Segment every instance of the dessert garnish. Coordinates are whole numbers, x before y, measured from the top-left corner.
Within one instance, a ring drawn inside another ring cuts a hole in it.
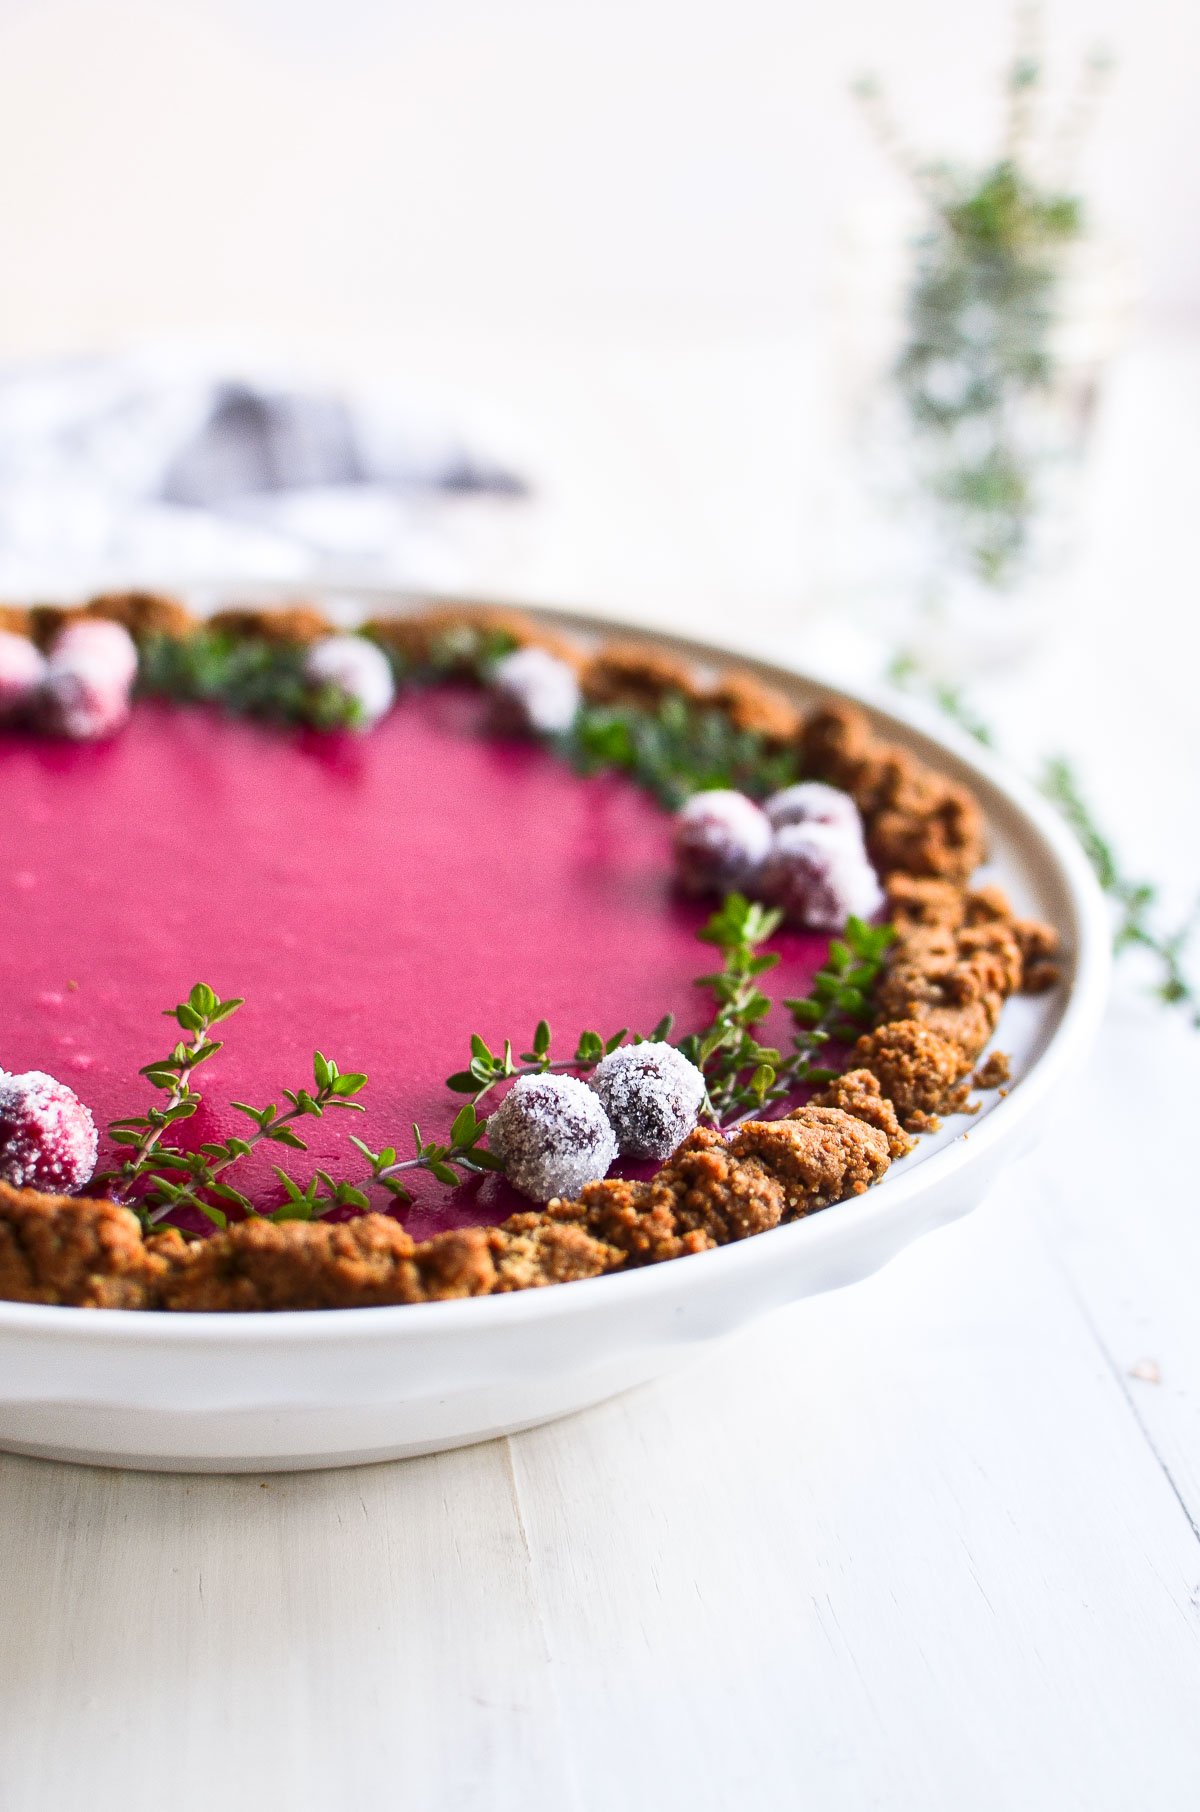
[[[46,667],[45,657],[28,637],[0,629],[0,725],[29,715],[44,678]]]
[[[852,917],[871,919],[884,905],[884,895],[866,853],[857,827],[848,829],[829,821],[788,822],[778,829],[756,879],[756,891],[780,907],[788,921],[815,931],[838,931]]]
[[[565,735],[572,728],[581,705],[581,693],[577,674],[569,663],[545,649],[529,645],[504,654],[492,665],[488,677],[492,692],[491,721],[496,730],[543,736]]]
[[[853,836],[861,846],[863,842],[863,823],[857,805],[848,793],[819,781],[803,781],[774,793],[764,802],[763,809],[773,829],[777,832],[787,826],[801,824],[821,824],[835,827]]]
[[[896,934],[890,924],[874,927],[854,918],[848,921],[842,938],[833,940],[825,963],[817,972],[807,995],[782,1001],[793,1022],[791,1049],[785,1052],[759,1042],[756,1032],[773,1006],[759,980],[779,964],[779,954],[760,949],[780,926],[782,914],[736,894],[729,897],[698,935],[722,951],[723,969],[698,979],[714,998],[714,1013],[708,1030],[680,1040],[680,1050],[699,1066],[706,1079],[711,1115],[718,1125],[726,1125],[794,1097],[805,1086],[829,1082],[837,1072],[815,1060],[830,1042],[845,1043],[871,1018],[871,994]]]
[[[816,931],[839,931],[851,917],[870,919],[883,907],[884,897],[867,853],[860,813],[851,796],[822,782],[797,783],[768,797],[761,808],[743,794],[728,790],[701,791],[688,799],[676,814],[674,842],[675,874],[686,891],[723,893],[733,888],[777,905],[792,924]]]
[[[50,655],[51,665],[88,667],[97,681],[129,694],[138,669],[138,652],[132,637],[121,624],[101,618],[80,618],[69,621],[61,628],[51,644]]]
[[[587,1184],[604,1178],[618,1154],[618,1141],[602,1103],[584,1082],[568,1075],[546,1074],[521,1076],[487,1121],[490,1150],[501,1160],[508,1178],[519,1191],[538,1203],[576,1195]]]
[[[65,1194],[82,1189],[93,1177],[98,1149],[97,1131],[91,1113],[70,1088],[40,1070],[13,1075],[0,1070],[0,1179],[12,1186]]]
[[[757,1029],[775,1004],[758,983],[780,960],[760,947],[780,926],[780,914],[733,894],[698,936],[722,950],[724,968],[697,981],[714,999],[713,1019],[705,1031],[668,1043],[674,1022],[665,1015],[648,1038],[581,1033],[570,1058],[554,1059],[551,1027],[540,1020],[529,1050],[517,1057],[509,1040],[498,1055],[473,1034],[469,1067],[446,1079],[450,1091],[471,1094],[443,1140],[428,1140],[413,1126],[413,1155],[401,1158],[393,1145],[374,1150],[353,1134],[349,1140],[369,1166],[366,1174],[338,1181],[323,1168],[303,1182],[275,1165],[285,1201],[266,1212],[230,1179],[235,1167],[260,1145],[304,1152],[303,1121],[336,1109],[359,1111],[367,1076],[315,1051],[312,1086],[282,1090],[284,1105],[228,1104],[251,1123],[245,1135],[190,1146],[174,1143],[173,1129],[195,1115],[203,1100],[194,1077],[223,1047],[213,1033],[245,1003],[239,998],[222,999],[204,982],[168,1013],[185,1037],[140,1072],[163,1097],[161,1105],[110,1123],[109,1139],[126,1153],[120,1165],[95,1179],[111,1198],[131,1206],[148,1229],[174,1223],[185,1210],[222,1229],[234,1215],[277,1220],[314,1219],[337,1210],[359,1212],[371,1207],[371,1191],[379,1187],[399,1204],[411,1200],[403,1177],[420,1169],[449,1189],[487,1172],[503,1170],[514,1187],[537,1203],[568,1195],[605,1176],[618,1156],[659,1160],[680,1146],[702,1117],[724,1127],[779,1106],[837,1073],[816,1061],[829,1041],[850,1042],[869,1018],[869,995],[893,933],[852,920],[804,997],[783,1002],[793,1021],[792,1044],[787,1053],[758,1042]],[[477,1105],[502,1084],[512,1084],[496,1111],[480,1116]]]
[[[330,689],[340,694],[346,703],[349,724],[366,730],[384,717],[395,702],[395,686],[391,666],[381,649],[360,635],[342,634],[322,638],[310,646],[304,658],[304,674],[318,692]]]
[[[707,1085],[702,1071],[679,1049],[663,1041],[646,1041],[620,1047],[602,1058],[592,1074],[591,1083],[612,1126],[621,1155],[638,1159],[665,1159],[691,1134],[707,1104]]]
[[[51,646],[43,680],[32,706],[36,723],[47,733],[78,741],[99,740],[114,735],[129,718],[131,691],[138,664],[137,650],[127,631],[117,623],[95,619],[70,623],[61,630]]]
[[[723,894],[735,889],[749,890],[772,844],[772,827],[764,811],[745,795],[731,789],[706,789],[693,794],[676,813],[673,848],[676,874],[681,886],[689,892]]]

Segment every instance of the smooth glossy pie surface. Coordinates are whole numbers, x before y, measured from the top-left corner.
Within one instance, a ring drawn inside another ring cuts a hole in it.
[[[580,1030],[648,1029],[669,1009],[687,1030],[705,1015],[691,978],[711,963],[695,936],[710,907],[673,894],[667,815],[624,778],[578,776],[546,749],[482,736],[480,695],[446,687],[409,697],[367,737],[303,735],[192,710],[142,703],[125,733],[107,745],[76,747],[0,732],[0,1068],[50,1070],[78,1091],[101,1125],[154,1099],[137,1069],[172,1043],[172,1026],[160,1013],[200,978],[248,1003],[226,1026],[227,1048],[200,1074],[209,1105],[188,1126],[194,1140],[245,1131],[249,1123],[224,1107],[233,1098],[259,1105],[310,1079],[313,1047],[370,1076],[363,1113],[304,1123],[311,1152],[276,1153],[298,1178],[317,1163],[350,1177],[360,1164],[345,1134],[408,1148],[414,1118],[428,1138],[444,1136],[457,1105],[443,1079],[466,1063],[470,1032],[525,1048],[540,1015],[550,1018],[560,1054],[568,1055]],[[417,1236],[457,1222],[497,1220],[526,1203],[497,1179],[448,1194],[424,1178],[406,1223]],[[825,953],[825,939],[786,936],[779,994],[801,992]],[[246,1166],[255,1199],[268,1206],[282,1195],[269,1163],[255,1156]]]

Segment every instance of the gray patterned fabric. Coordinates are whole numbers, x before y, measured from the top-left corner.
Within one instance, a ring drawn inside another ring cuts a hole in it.
[[[0,371],[0,595],[117,581],[354,576],[396,583],[430,581],[431,540],[449,532],[451,498],[514,499],[527,490],[516,470],[457,429],[383,390],[357,395],[308,386],[279,374],[230,372],[176,352],[153,351],[116,358],[72,360]]]

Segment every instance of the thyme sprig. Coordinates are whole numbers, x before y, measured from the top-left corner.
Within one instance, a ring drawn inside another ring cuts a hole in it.
[[[709,1028],[680,1040],[679,1048],[704,1074],[708,1090],[708,1113],[719,1125],[743,1107],[759,1108],[776,1079],[783,1059],[779,1050],[758,1041],[757,1029],[770,1013],[772,1002],[759,985],[759,978],[779,966],[780,955],[760,948],[781,925],[783,914],[733,892],[697,935],[702,941],[717,946],[724,959],[721,970],[697,978],[696,985],[709,990],[716,1005]]]
[[[758,799],[792,783],[801,775],[796,751],[771,748],[759,734],[738,730],[723,712],[693,702],[678,694],[668,694],[655,709],[583,704],[569,733],[553,740],[556,748],[582,774],[611,770],[623,771],[671,810],[697,791],[732,787]]]
[[[295,1131],[295,1122],[308,1117],[321,1118],[330,1107],[363,1112],[361,1105],[350,1098],[366,1087],[367,1076],[360,1072],[341,1073],[335,1061],[316,1051],[313,1059],[314,1087],[281,1091],[289,1106],[284,1112],[272,1101],[260,1109],[243,1102],[230,1102],[231,1108],[251,1120],[255,1129],[244,1137],[234,1135],[225,1140],[204,1142],[195,1150],[159,1147],[156,1156],[156,1174],[140,1205],[149,1224],[156,1225],[181,1209],[195,1209],[219,1227],[227,1225],[226,1203],[249,1215],[257,1212],[248,1196],[221,1179],[231,1167],[249,1155],[256,1145],[263,1141],[295,1150],[307,1150],[306,1141]],[[160,1172],[165,1169],[186,1179],[178,1182]]]
[[[501,1083],[525,1075],[576,1071],[588,1074],[608,1054],[617,1049],[629,1035],[626,1027],[604,1039],[592,1030],[581,1032],[572,1056],[559,1059],[552,1058],[552,1033],[548,1021],[542,1018],[535,1029],[530,1049],[515,1057],[511,1040],[504,1040],[500,1053],[493,1052],[478,1033],[471,1036],[469,1066],[447,1078],[446,1086],[456,1093],[470,1094],[476,1105]],[[650,1041],[661,1041],[668,1037],[673,1025],[673,1016],[667,1014],[649,1035]]]
[[[234,1014],[245,1001],[237,996],[223,1001],[206,983],[196,983],[186,1000],[163,1013],[191,1035],[190,1042],[179,1041],[167,1056],[144,1066],[139,1073],[165,1094],[164,1106],[150,1108],[146,1114],[113,1121],[107,1130],[113,1143],[129,1150],[119,1169],[103,1173],[94,1181],[112,1187],[113,1199],[125,1203],[145,1177],[151,1176],[159,1144],[169,1127],[194,1115],[202,1099],[192,1086],[193,1073],[222,1048],[222,1041],[209,1037],[212,1028]]]
[[[1190,1016],[1192,1025],[1200,1029],[1200,988],[1189,976],[1189,958],[1200,924],[1200,898],[1179,924],[1165,931],[1159,924],[1160,888],[1155,882],[1129,875],[1109,836],[1101,828],[1085,796],[1074,763],[1062,754],[1044,759],[1035,784],[1059,810],[1080,843],[1102,889],[1115,909],[1113,944],[1117,957],[1139,950],[1154,963],[1158,973],[1151,994],[1164,1005],[1181,1008]],[[981,744],[995,749],[999,740],[962,689],[933,675],[915,653],[905,649],[892,658],[887,677],[902,690],[925,697]]]
[[[192,1038],[180,1041],[166,1057],[153,1061],[139,1072],[166,1097],[162,1106],[109,1123],[108,1134],[113,1144],[128,1149],[123,1164],[94,1178],[97,1185],[109,1187],[113,1199],[131,1205],[147,1227],[162,1225],[181,1209],[195,1210],[219,1228],[228,1224],[225,1204],[249,1215],[257,1212],[249,1198],[223,1179],[226,1172],[263,1141],[293,1149],[307,1149],[293,1123],[308,1117],[321,1117],[330,1106],[363,1111],[353,1099],[368,1083],[365,1073],[341,1071],[336,1062],[315,1051],[313,1061],[314,1087],[281,1091],[288,1105],[283,1112],[274,1101],[259,1109],[243,1101],[229,1104],[253,1122],[254,1130],[246,1136],[204,1142],[192,1151],[164,1141],[169,1129],[197,1113],[203,1100],[192,1079],[196,1070],[223,1047],[209,1032],[245,1004],[238,996],[223,1001],[207,983],[194,985],[186,1000],[165,1011]],[[358,1205],[345,1196],[346,1187],[317,1174],[341,1205]]]
[[[464,622],[447,628],[432,638],[421,657],[415,660],[385,638],[374,637],[390,660],[397,685],[420,687],[462,676],[486,684],[495,664],[518,646],[517,639],[506,629]],[[371,637],[370,626],[364,632]]]
[[[447,1143],[424,1140],[418,1125],[412,1127],[415,1155],[399,1160],[396,1148],[388,1146],[374,1152],[366,1142],[350,1134],[350,1142],[367,1160],[371,1172],[360,1184],[335,1181],[327,1171],[318,1170],[304,1188],[278,1166],[276,1172],[288,1198],[269,1215],[273,1221],[313,1220],[337,1208],[368,1211],[372,1204],[366,1190],[381,1186],[400,1205],[411,1204],[412,1194],[400,1180],[401,1174],[423,1169],[448,1189],[459,1186],[464,1180],[503,1168],[501,1160],[481,1144],[487,1121],[478,1117],[471,1102],[457,1114]]]
[[[448,1142],[425,1141],[416,1122],[412,1128],[415,1152],[411,1158],[399,1160],[394,1146],[373,1152],[366,1143],[351,1135],[351,1141],[367,1160],[372,1169],[367,1184],[381,1186],[400,1202],[407,1203],[412,1199],[407,1187],[399,1179],[401,1174],[417,1170],[427,1171],[446,1188],[456,1187],[467,1178],[504,1169],[501,1159],[481,1144],[486,1128],[486,1119],[478,1116],[474,1102],[468,1102],[461,1108],[452,1125]]]
[[[889,682],[900,690],[924,696],[977,742],[988,748],[996,748],[996,736],[992,727],[982,718],[969,699],[963,687],[930,670],[913,649],[896,650],[889,663],[885,674]]]
[[[239,998],[222,1000],[208,984],[197,983],[186,1000],[167,1012],[192,1039],[178,1043],[168,1056],[146,1065],[140,1073],[165,1094],[165,1105],[110,1123],[108,1131],[113,1144],[130,1148],[123,1165],[94,1179],[117,1199],[132,1206],[147,1228],[161,1227],[185,1210],[199,1214],[220,1230],[227,1225],[231,1209],[247,1217],[279,1221],[312,1219],[336,1209],[369,1210],[368,1188],[381,1187],[400,1203],[412,1201],[401,1174],[420,1169],[452,1188],[468,1177],[503,1168],[482,1143],[486,1125],[473,1102],[464,1105],[453,1122],[447,1143],[425,1139],[413,1125],[414,1156],[400,1160],[394,1146],[375,1151],[353,1135],[350,1140],[371,1166],[369,1176],[359,1181],[338,1180],[321,1167],[303,1184],[278,1165],[273,1167],[287,1198],[276,1209],[264,1211],[227,1179],[227,1173],[262,1143],[302,1152],[308,1148],[296,1125],[305,1118],[321,1118],[330,1108],[364,1111],[355,1098],[368,1084],[365,1072],[342,1072],[335,1060],[318,1051],[313,1055],[313,1086],[281,1090],[285,1108],[273,1101],[261,1107],[235,1100],[228,1105],[251,1121],[253,1130],[186,1149],[164,1142],[170,1127],[198,1112],[202,1099],[192,1082],[193,1071],[223,1048],[208,1032],[245,1003]],[[594,1035],[587,1033],[581,1043],[590,1058]]]
[[[315,685],[304,671],[305,649],[274,643],[262,637],[238,636],[227,631],[202,628],[186,639],[162,635],[148,638],[141,649],[137,684],[139,695],[198,703],[218,703],[235,714],[304,725],[324,731],[361,725],[361,704],[334,684]]]
[[[1115,907],[1114,950],[1117,956],[1140,949],[1157,965],[1158,977],[1152,992],[1165,1005],[1185,1009],[1195,1027],[1200,1028],[1200,991],[1187,972],[1187,958],[1200,921],[1200,899],[1178,926],[1165,932],[1158,926],[1159,888],[1155,883],[1128,875],[1110,840],[1099,826],[1083,794],[1075,771],[1069,759],[1059,755],[1046,760],[1039,778],[1040,790],[1056,805],[1076,835],[1102,888]]]
[[[718,1125],[734,1124],[795,1096],[803,1087],[830,1081],[838,1072],[817,1061],[827,1043],[848,1043],[870,1018],[870,994],[895,931],[889,925],[874,927],[852,916],[841,939],[835,940],[807,995],[782,1001],[794,1024],[791,1049],[786,1053],[760,1042],[757,1033],[774,1004],[758,982],[779,964],[779,954],[760,949],[779,927],[782,915],[733,893],[698,935],[721,950],[725,961],[720,971],[697,979],[714,996],[715,1010],[709,1027],[680,1041],[680,1049],[702,1070],[708,1083],[709,1113]]]
[[[843,940],[835,940],[806,997],[782,1001],[795,1022],[792,1046],[786,1053],[760,1041],[757,1031],[775,1004],[759,982],[780,963],[780,954],[762,948],[782,925],[782,913],[733,893],[697,934],[700,940],[721,950],[723,967],[695,980],[713,996],[714,1010],[709,1026],[673,1042],[704,1074],[708,1090],[705,1115],[721,1126],[787,1099],[804,1086],[829,1080],[836,1072],[816,1063],[823,1044],[854,1036],[869,1017],[869,994],[894,933],[889,926],[873,927],[851,918]],[[625,1028],[604,1039],[594,1031],[583,1031],[570,1057],[554,1058],[551,1025],[544,1018],[537,1024],[528,1050],[518,1053],[509,1039],[496,1052],[477,1034],[472,1035],[470,1065],[446,1078],[451,1091],[471,1095],[474,1108],[496,1087],[524,1075],[566,1072],[585,1075],[630,1036]],[[675,1020],[668,1013],[645,1038],[635,1033],[634,1042],[670,1040]]]
[[[552,747],[583,775],[614,770],[625,773],[670,809],[698,790],[728,786],[761,798],[801,777],[795,752],[772,747],[760,734],[736,729],[725,712],[671,692],[654,707],[582,703],[570,731],[548,739]],[[517,645],[510,633],[464,624],[435,637],[419,662],[408,661],[395,647],[383,642],[399,686],[423,686],[461,675],[487,686],[497,660]]]
[[[769,1101],[779,1100],[803,1085],[829,1082],[840,1072],[813,1062],[826,1044],[847,1045],[872,1021],[872,992],[896,933],[892,924],[872,925],[853,915],[848,921],[842,938],[832,940],[826,961],[814,976],[808,996],[783,1000],[794,1024],[793,1046],[786,1069],[768,1096]]]
[[[901,129],[877,80],[867,77],[854,88],[875,138],[916,189],[923,210],[904,301],[907,333],[890,378],[905,426],[911,475],[943,540],[942,554],[997,591],[1014,585],[1038,553],[1038,518],[1046,506],[1052,466],[1069,446],[1069,427],[1057,425],[1058,326],[1069,259],[1088,231],[1085,209],[1069,175],[1104,79],[1108,59],[1093,52],[1047,160],[1037,117],[1046,84],[1036,8],[1019,7],[1017,41],[1004,74],[1007,116],[1001,144],[982,163],[965,166],[922,154]]]

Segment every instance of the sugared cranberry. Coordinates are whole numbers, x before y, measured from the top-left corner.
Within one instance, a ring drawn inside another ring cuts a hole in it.
[[[81,618],[68,622],[57,635],[50,650],[51,664],[70,667],[82,665],[98,679],[105,679],[114,690],[130,691],[139,666],[137,648],[128,631],[117,622],[99,618]]]
[[[395,688],[391,665],[381,648],[361,635],[339,634],[320,639],[310,647],[305,658],[305,674],[314,685],[331,686],[357,705],[361,727],[371,727],[391,709],[395,699]]]
[[[63,658],[52,656],[35,703],[35,715],[38,725],[48,733],[79,741],[99,740],[115,734],[127,721],[130,710],[129,686],[115,678],[111,666],[104,661],[94,661],[88,654],[74,654]]]
[[[630,1157],[662,1159],[670,1155],[695,1127],[707,1094],[703,1073],[677,1049],[661,1041],[622,1046],[602,1059],[593,1074],[591,1084],[607,1114],[616,1135],[621,1153]]]
[[[16,1188],[31,1188],[52,1193],[71,1193],[83,1187],[93,1176],[97,1153],[97,1134],[92,1115],[70,1088],[39,1070],[16,1075],[0,1072],[0,1179]]]
[[[558,735],[570,730],[582,700],[577,676],[571,666],[544,648],[530,646],[514,650],[497,661],[489,677],[492,689],[491,720],[496,729],[513,734]]]
[[[724,892],[751,887],[759,867],[771,845],[771,825],[762,810],[752,800],[733,790],[700,791],[687,800],[675,816],[674,857],[677,879],[689,892]]]
[[[44,657],[33,642],[24,636],[0,630],[0,722],[9,721],[24,715],[32,706],[45,674],[46,664]]]
[[[545,1202],[556,1196],[574,1197],[585,1184],[604,1177],[618,1154],[617,1138],[598,1098],[586,1084],[572,1077],[545,1074],[520,1077],[487,1124],[489,1148],[501,1158],[511,1184],[534,1201]]]
[[[870,919],[884,903],[878,880],[859,840],[844,829],[824,823],[803,823],[784,826],[776,835],[758,878],[763,897],[782,908],[794,924],[817,931],[840,932],[851,915]]]
[[[776,793],[766,800],[763,808],[774,829],[779,830],[789,825],[803,823],[823,823],[853,832],[862,838],[862,820],[857,806],[849,794],[821,782],[805,781],[790,786]]]

